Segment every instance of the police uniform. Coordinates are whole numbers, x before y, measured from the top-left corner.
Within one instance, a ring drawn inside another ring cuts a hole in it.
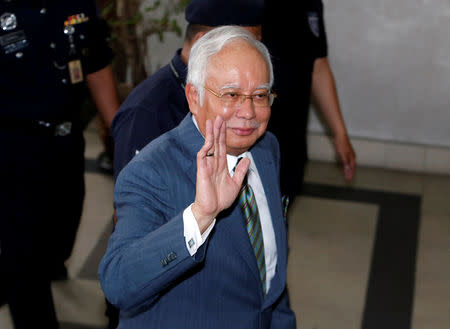
[[[313,66],[316,59],[327,56],[327,43],[323,15],[323,6],[321,0],[312,0],[298,1],[293,4],[280,3],[280,1],[266,0],[265,18],[263,25],[263,41],[268,47],[273,59],[275,81],[273,88],[278,96],[272,107],[272,112],[268,130],[272,131],[279,140],[281,156],[281,192],[291,198],[300,192],[303,179],[304,166],[307,159],[307,149],[306,136],[310,99]]]
[[[52,1],[0,0],[0,153],[1,197],[2,203],[0,221],[1,262],[3,275],[0,290],[7,291],[10,308],[16,328],[30,328],[37,325],[47,328],[57,328],[50,288],[49,278],[55,268],[60,268],[71,253],[82,210],[84,195],[84,143],[81,124],[81,105],[86,95],[85,76],[108,66],[113,55],[107,43],[105,26],[100,23],[94,1],[86,0]]]
[[[178,49],[169,63],[142,82],[133,90],[121,106],[111,125],[111,134],[114,139],[114,176],[116,177],[121,170],[133,157],[137,153],[148,143],[165,132],[177,126],[190,110],[184,92],[184,84],[186,79],[187,69],[180,56],[181,49]]]

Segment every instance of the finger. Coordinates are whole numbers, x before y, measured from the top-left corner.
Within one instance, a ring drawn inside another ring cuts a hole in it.
[[[222,118],[219,116],[217,116],[214,123],[214,128],[213,132],[214,136],[214,155],[216,158],[220,155],[218,153],[220,152],[219,148],[219,144],[220,132],[223,122]]]
[[[351,180],[353,176],[353,172],[350,166],[350,165],[345,164],[343,170],[344,175],[344,179],[347,181],[349,181]]]
[[[222,122],[220,129],[219,136],[218,144],[219,148],[219,155],[224,156],[226,156],[226,122],[223,121],[222,118],[220,118]]]
[[[214,150],[210,151],[213,146],[213,130],[211,120],[206,120],[206,122],[205,143],[204,144],[198,153],[198,157],[201,158],[205,158],[209,153],[214,152]]]
[[[353,179],[354,176],[356,171],[356,163],[354,154],[352,154],[350,158],[350,172],[349,179]]]
[[[235,183],[240,187],[248,171],[250,164],[250,159],[246,158],[243,158],[238,164],[236,167],[234,174],[232,178]]]
[[[227,157],[226,136],[226,122],[223,122],[220,129],[219,142],[218,150],[216,150],[219,156],[219,167],[221,170],[225,170],[228,174]]]
[[[345,180],[349,181],[352,180],[355,172],[355,165],[354,156],[353,158],[352,154],[347,154],[345,158],[343,158],[344,176]]]

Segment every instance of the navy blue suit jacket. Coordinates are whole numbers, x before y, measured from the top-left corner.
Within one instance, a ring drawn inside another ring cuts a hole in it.
[[[179,126],[151,142],[121,171],[115,186],[115,205],[119,219],[108,245],[107,251],[101,262],[99,270],[100,282],[108,300],[120,309],[120,328],[185,329],[254,329],[258,328],[291,329],[296,327],[295,316],[289,306],[286,290],[287,236],[279,187],[279,153],[276,138],[270,133],[266,133],[250,150],[261,178],[273,221],[278,255],[276,271],[268,294],[264,297],[255,258],[237,201],[228,209],[219,214],[214,228],[207,240],[192,257],[188,252],[183,234],[182,212],[194,201],[196,186],[196,155],[205,141],[193,123],[189,113]]]

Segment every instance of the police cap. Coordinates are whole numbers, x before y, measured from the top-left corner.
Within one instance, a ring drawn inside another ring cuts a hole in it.
[[[199,24],[209,26],[234,25],[249,26],[262,25],[264,5],[264,0],[191,0],[185,11],[185,17],[188,22],[194,24]]]

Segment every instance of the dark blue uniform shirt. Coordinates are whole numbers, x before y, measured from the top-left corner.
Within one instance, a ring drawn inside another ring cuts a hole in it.
[[[16,28],[4,22],[0,31],[0,116],[36,120],[76,120],[80,114],[80,106],[86,91],[85,82],[71,83],[69,62],[80,60],[83,77],[108,65],[112,57],[112,52],[107,43],[107,29],[98,18],[95,2],[90,0],[62,1],[51,0],[43,1],[20,0],[10,1],[0,0],[0,14],[5,19],[9,17],[11,23],[16,20]],[[68,29],[69,21],[72,28]]]
[[[186,115],[189,110],[183,87],[186,79],[187,69],[180,56],[181,48],[176,53],[171,62],[150,76],[136,87],[127,98],[120,108],[112,123],[111,132],[115,142],[114,149],[114,177],[117,178],[117,176],[124,166],[133,158],[136,153],[152,140],[171,129],[177,126]]]
[[[271,52],[274,69],[274,90],[278,96],[272,106],[272,114],[269,122],[268,129],[275,134],[280,144],[281,160],[281,169],[280,173],[282,193],[292,196],[300,191],[303,177],[303,170],[307,157],[307,145],[306,136],[310,99],[313,68],[315,59],[327,56],[327,43],[323,12],[322,0],[307,0],[281,4],[276,0],[266,0],[266,10],[262,33],[263,41]],[[291,32],[293,33],[292,42],[286,42],[286,37],[282,37]],[[293,29],[286,28],[286,22],[292,22]]]

